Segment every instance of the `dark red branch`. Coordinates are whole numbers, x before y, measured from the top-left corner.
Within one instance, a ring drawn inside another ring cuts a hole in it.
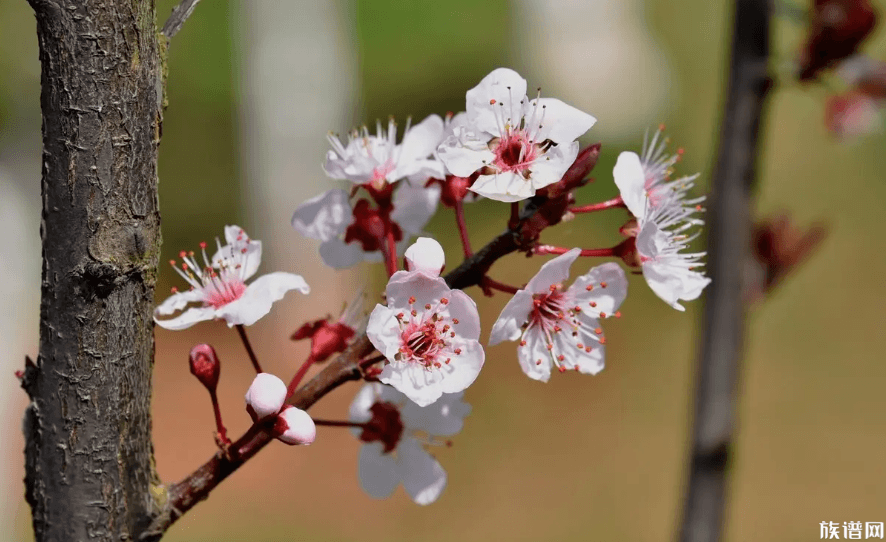
[[[605,210],[613,208],[625,207],[623,200],[620,195],[617,197],[603,202],[577,207],[573,207],[568,210],[575,214],[586,213]]]

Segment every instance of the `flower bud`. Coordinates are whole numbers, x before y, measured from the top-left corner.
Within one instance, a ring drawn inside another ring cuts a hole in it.
[[[284,404],[287,394],[287,385],[277,377],[268,373],[258,373],[254,379],[245,396],[247,411],[255,422],[277,414]]]
[[[312,419],[308,413],[291,405],[286,405],[284,409],[277,417],[272,432],[273,436],[283,442],[290,445],[309,445],[315,440],[316,434],[316,427]]]
[[[323,362],[333,355],[344,351],[355,334],[355,330],[344,323],[338,322],[332,322],[325,319],[306,323],[289,337],[293,340],[311,339],[311,359],[315,362]]]
[[[211,345],[205,344],[198,344],[191,349],[189,356],[190,372],[212,393],[216,391],[220,373],[220,362],[214,349]]]
[[[405,251],[406,267],[408,271],[418,271],[434,277],[439,276],[445,264],[445,255],[441,245],[435,239],[421,237]]]

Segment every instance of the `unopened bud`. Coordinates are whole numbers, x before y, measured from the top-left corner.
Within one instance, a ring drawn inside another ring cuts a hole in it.
[[[434,277],[439,276],[445,264],[445,255],[441,245],[435,239],[421,237],[405,251],[406,268],[410,271],[418,271]]]
[[[291,405],[286,405],[283,411],[277,416],[272,432],[273,436],[283,442],[290,445],[309,445],[315,440],[316,434],[316,427],[312,419],[308,413]]]
[[[198,344],[191,349],[189,357],[190,372],[212,393],[216,390],[220,374],[220,362],[214,349],[210,344]]]
[[[260,421],[279,412],[285,401],[287,394],[287,386],[280,378],[268,373],[258,373],[254,379],[245,396],[247,409],[254,422]]]

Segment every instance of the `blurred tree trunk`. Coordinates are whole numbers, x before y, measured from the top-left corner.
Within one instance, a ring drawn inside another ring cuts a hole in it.
[[[31,399],[25,418],[26,496],[31,506],[37,541],[136,540],[162,498],[153,466],[150,411],[151,375],[154,354],[152,311],[160,241],[157,184],[157,153],[160,135],[162,90],[161,51],[153,0],[86,0],[70,3],[51,0],[29,0],[36,16],[41,66],[43,133],[42,194],[43,206],[41,229],[43,260],[39,358],[36,365],[29,364],[22,382]]]

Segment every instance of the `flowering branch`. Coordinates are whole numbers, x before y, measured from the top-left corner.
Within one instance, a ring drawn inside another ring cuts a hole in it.
[[[206,498],[213,489],[272,440],[272,436],[257,424],[228,448],[227,453],[219,451],[207,462],[181,481],[165,487],[167,499],[163,508],[140,538],[144,542],[158,541],[173,523],[202,500]],[[543,213],[547,204],[560,204],[555,199],[539,196],[529,200],[519,214],[517,223],[498,236],[444,277],[449,287],[461,289],[481,284],[487,272],[495,261],[518,250],[528,250],[534,240],[527,238],[527,230],[536,233],[535,228],[529,229],[524,228],[537,213]],[[289,403],[300,409],[306,410],[329,392],[347,382],[362,379],[362,361],[375,350],[365,333],[359,336],[336,358],[332,361],[317,375],[294,393]]]
[[[734,28],[728,91],[716,169],[712,181],[708,243],[708,267],[712,282],[707,291],[698,369],[689,479],[679,536],[681,542],[705,542],[719,540],[726,497],[726,478],[735,417],[735,393],[744,332],[744,266],[735,264],[747,261],[751,235],[750,205],[762,112],[771,83],[767,65],[769,54],[769,26],[772,8],[770,0],[736,0]]]

